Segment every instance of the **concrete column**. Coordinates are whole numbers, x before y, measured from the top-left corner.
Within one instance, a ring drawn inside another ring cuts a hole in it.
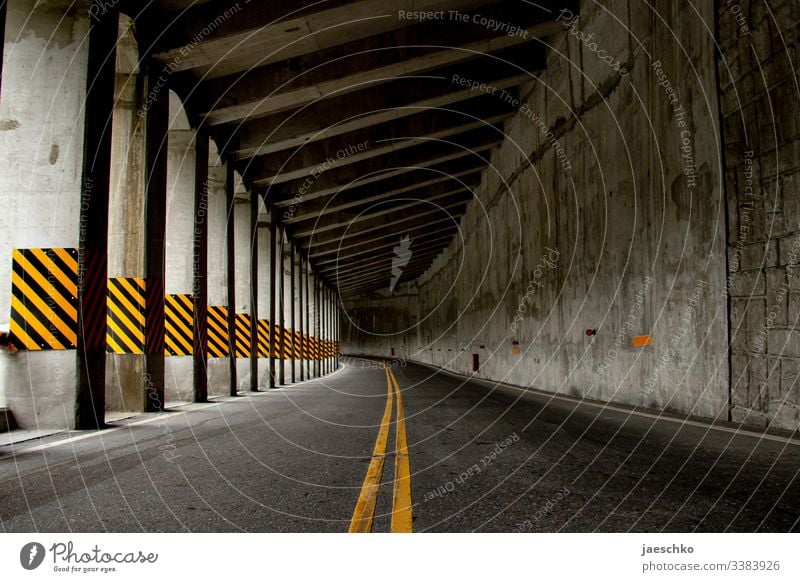
[[[78,265],[77,387],[75,415],[75,427],[79,429],[96,429],[104,426],[105,410],[105,368],[108,241],[108,219],[112,137],[115,84],[115,54],[118,31],[118,12],[112,9],[92,21],[89,34],[83,163]]]
[[[250,314],[251,318],[250,337],[250,391],[258,392],[258,331],[257,327],[258,319],[258,224],[259,202],[260,195],[256,193],[251,193],[250,200],[250,280],[249,288],[250,292]]]
[[[278,279],[277,281],[279,294],[278,303],[279,312],[278,316],[278,320],[281,331],[281,343],[279,347],[279,379],[280,385],[285,385],[285,370],[286,366],[285,353],[286,339],[285,335],[286,331],[286,324],[285,285],[286,281],[285,272],[285,238],[283,228],[278,229],[279,242],[278,253],[279,253],[278,268]]]
[[[236,283],[236,258],[235,251],[236,247],[235,216],[235,186],[233,165],[228,161],[225,170],[225,194],[226,216],[225,226],[226,284],[226,303],[228,307],[227,313],[229,361],[229,396],[236,396],[238,392],[237,377],[237,366],[235,348]]]
[[[164,311],[166,232],[166,213],[169,101],[169,95],[165,88],[160,86],[160,73],[156,70],[148,72],[147,88],[149,104],[146,111],[146,149],[145,226],[146,230],[145,245],[145,282],[146,286],[145,327],[145,412],[162,412],[165,405]]]
[[[84,183],[81,176],[84,144],[84,112],[87,78],[89,19],[86,13],[68,10],[72,3],[67,1],[33,4],[22,0],[2,2],[7,7],[0,101],[0,152],[3,162],[0,166],[0,276],[0,329],[8,331],[10,322],[12,248],[78,248],[80,209]],[[57,351],[21,351],[16,354],[0,353],[0,405],[9,407],[21,428],[47,427],[75,428],[75,379],[77,372],[76,353],[71,350]]]
[[[170,92],[170,123],[168,139],[167,176],[168,191],[166,215],[165,294],[191,295],[194,290],[194,239],[195,221],[194,217],[196,160],[195,141],[195,131],[191,129],[181,102],[175,94]],[[190,355],[171,355],[165,358],[165,388],[167,401],[177,401],[188,402],[194,399],[193,383],[194,371],[194,358]],[[190,342],[188,350],[190,354],[193,350]]]
[[[312,331],[311,314],[311,292],[309,282],[309,273],[310,265],[307,256],[303,267],[304,284],[304,294],[305,302],[304,306],[305,312],[305,328],[304,332],[309,340],[309,349],[310,347],[310,339]],[[310,379],[312,376],[311,355],[310,348],[303,365],[306,367],[306,377]]]
[[[318,281],[319,295],[319,306],[318,310],[319,328],[319,334],[321,349],[321,358],[319,366],[320,368],[320,376],[324,376],[326,373],[326,359],[324,355],[325,327],[325,292],[324,283],[321,279]]]
[[[208,255],[209,187],[208,180],[209,136],[202,127],[195,135],[194,213],[193,250],[193,383],[195,402],[206,402],[208,398],[207,362],[208,358],[207,340],[208,276]]]
[[[315,274],[314,279],[315,296],[314,307],[315,337],[319,340],[321,348],[322,332],[322,321],[321,316],[322,292],[321,282]],[[316,376],[318,377],[323,374],[321,353],[316,361]]]
[[[290,320],[289,325],[291,330],[290,343],[290,376],[292,384],[296,382],[296,364],[295,360],[296,344],[295,338],[296,324],[296,289],[295,280],[296,276],[295,253],[295,248],[293,243],[289,240],[288,245],[290,264],[290,289],[289,293],[290,307]]]
[[[228,211],[226,185],[227,166],[220,158],[213,143],[211,141],[208,164],[208,274],[207,285],[209,306],[228,306],[227,236]],[[209,357],[207,361],[207,371],[209,396],[226,396],[231,394],[231,385],[235,391],[236,387],[235,381],[231,383],[230,359]],[[235,367],[233,371],[235,380]]]
[[[306,357],[304,333],[305,335],[305,321],[304,317],[305,313],[304,272],[304,264],[302,251],[298,248],[298,330],[300,334],[300,339],[299,352],[300,356],[299,363],[299,379],[302,383],[305,379],[305,359]]]
[[[145,232],[145,112],[143,108],[145,97],[145,77],[140,74],[138,48],[132,30],[132,21],[121,14],[117,51],[116,90],[113,116],[111,182],[109,203],[108,278],[144,278]],[[145,404],[143,377],[144,371],[144,356],[140,354],[106,354],[106,410],[143,412]]]
[[[277,343],[274,331],[274,327],[276,322],[276,274],[277,252],[277,220],[278,214],[276,209],[272,206],[270,217],[270,249],[269,258],[270,280],[270,310],[269,321],[270,325],[269,348],[270,355],[269,362],[269,388],[276,388],[276,368],[275,355],[277,348]]]
[[[242,197],[241,193],[238,193],[236,202],[234,206],[235,240],[235,313],[250,313],[250,254],[249,250],[251,242],[250,229],[250,200]],[[246,391],[250,389],[250,363],[248,358],[237,358],[236,362],[239,391]]]

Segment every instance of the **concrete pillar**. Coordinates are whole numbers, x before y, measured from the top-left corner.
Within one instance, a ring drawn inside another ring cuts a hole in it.
[[[277,343],[275,335],[273,332],[276,321],[276,290],[277,236],[277,220],[278,214],[274,206],[271,210],[270,227],[270,248],[269,259],[270,281],[270,305],[269,310],[270,335],[269,340],[270,346],[269,350],[270,354],[269,363],[269,388],[276,388],[276,365],[275,356],[277,348]]]
[[[87,74],[89,21],[88,14],[67,10],[71,3],[66,1],[35,5],[21,0],[7,1],[6,40],[4,44],[0,103],[0,151],[4,163],[0,165],[0,276],[0,329],[8,331],[10,324],[12,248],[78,248],[81,200],[84,184],[81,177],[84,143],[84,110]],[[21,351],[16,354],[0,353],[0,405],[11,409],[19,426],[24,428],[43,427],[73,428],[75,424],[75,401],[76,353],[72,350],[57,351]]]
[[[228,275],[227,230],[228,222],[227,181],[228,167],[221,159],[212,141],[210,148],[208,166],[208,273],[207,286],[209,306],[227,306],[235,301],[228,302]],[[221,358],[209,357],[207,364],[208,390],[210,396],[231,395],[231,385],[235,393],[235,367],[231,369],[229,357]],[[234,380],[231,384],[231,373]]]
[[[164,312],[166,232],[169,107],[169,94],[163,86],[163,74],[156,70],[148,71],[147,88],[149,103],[146,110],[146,180],[145,225],[146,229],[145,248],[146,319],[145,338],[145,410],[149,412],[162,412],[165,406]]]
[[[278,300],[278,321],[281,331],[281,342],[279,348],[279,379],[280,385],[286,385],[286,379],[285,371],[286,367],[286,362],[285,358],[286,354],[286,286],[285,263],[285,234],[283,229],[279,227],[278,232],[279,239],[278,248],[278,278],[277,282],[279,295]]]
[[[319,278],[315,275],[313,279],[315,291],[314,310],[315,334],[314,334],[318,341],[321,350],[322,330],[321,307],[322,300],[321,285]],[[315,363],[315,375],[318,377],[323,374],[322,367],[322,360],[320,353]]]
[[[239,194],[234,207],[234,216],[235,244],[236,252],[234,257],[235,267],[235,313],[250,313],[250,289],[249,280],[250,258],[249,253],[250,243],[250,207],[249,196],[246,200]],[[246,391],[250,389],[250,363],[248,358],[237,358],[236,362],[238,385],[238,391]]]
[[[132,31],[132,21],[121,14],[117,46],[116,87],[113,116],[111,182],[109,203],[108,278],[144,278],[145,230],[145,113],[142,107],[145,96],[145,78],[140,72],[138,47]],[[132,353],[106,354],[106,410],[143,412],[145,404],[143,376],[144,372],[144,355]]]
[[[324,375],[328,373],[328,364],[327,347],[325,343],[328,339],[328,289],[324,281],[320,283],[320,332],[319,336],[322,343],[323,354],[322,363],[322,374]]]
[[[299,351],[300,357],[298,362],[299,366],[299,379],[302,383],[305,379],[305,360],[306,356],[305,335],[305,302],[304,283],[305,279],[304,274],[304,264],[302,251],[298,248],[298,282],[297,286],[298,294],[298,330],[300,334],[300,338]]]
[[[259,203],[260,195],[256,193],[251,193],[250,200],[250,243],[249,247],[250,269],[249,289],[250,293],[250,391],[258,391],[258,314],[258,268],[259,264],[258,225]]]
[[[170,122],[168,136],[167,179],[168,189],[166,215],[166,250],[165,295],[191,295],[194,289],[194,219],[196,158],[195,147],[195,131],[191,129],[179,98],[170,92]],[[194,400],[192,342],[187,347],[181,344],[183,355],[169,355],[165,361],[165,382],[166,400],[188,402]],[[187,331],[191,334],[191,326]]]
[[[235,323],[236,303],[236,256],[235,251],[236,247],[235,196],[235,183],[233,165],[228,161],[225,170],[225,262],[226,284],[225,294],[227,309],[227,322],[228,340],[229,396],[236,396],[238,392],[237,361],[235,350],[235,335],[236,327]]]
[[[311,333],[312,328],[311,319],[311,289],[309,283],[309,275],[310,265],[307,256],[303,266],[304,307],[305,313],[304,318],[305,324],[304,333],[309,342],[306,357],[304,362],[304,366],[306,370],[305,376],[310,379],[312,377],[311,354]]]
[[[290,269],[289,278],[290,282],[289,289],[289,307],[290,319],[289,326],[291,330],[290,343],[290,373],[291,382],[295,383],[297,379],[295,355],[297,346],[295,339],[296,325],[297,321],[296,316],[296,263],[295,248],[293,243],[289,240],[288,245],[288,250],[290,265]]]
[[[202,127],[195,135],[195,153],[194,199],[193,260],[193,385],[195,402],[206,402],[208,397],[207,362],[208,358],[207,339],[207,319],[208,297],[207,281],[208,277],[208,226],[209,216],[208,211],[209,189],[208,178],[209,136]]]
[[[115,54],[118,31],[118,14],[113,8],[98,18],[92,19],[90,28],[84,127],[84,142],[78,261],[77,312],[77,373],[75,425],[79,429],[101,429],[105,423],[105,372],[108,222],[113,104],[115,89]]]

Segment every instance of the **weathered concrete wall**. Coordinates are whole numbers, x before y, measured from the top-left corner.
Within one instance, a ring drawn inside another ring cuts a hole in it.
[[[354,342],[351,330],[344,329],[345,352],[391,353],[470,374],[473,354],[480,355],[479,376],[550,391],[724,420],[728,418],[727,312],[725,298],[725,207],[721,187],[712,3],[696,1],[682,8],[666,0],[648,4],[616,0],[602,3],[582,2],[578,21],[563,13],[564,32],[551,40],[546,71],[522,89],[517,115],[505,126],[506,140],[493,152],[474,201],[461,221],[459,236],[414,286],[400,287],[391,298],[351,301],[348,308],[365,331]],[[633,347],[633,336],[652,335],[651,346]],[[587,336],[586,329],[597,329],[597,335]]]
[[[10,318],[11,256],[13,248],[78,247],[83,136],[83,105],[86,81],[88,18],[78,17],[71,1],[56,1],[36,4],[27,0],[10,0],[8,7],[3,58],[3,81],[0,99],[0,258],[0,328],[8,331]],[[19,425],[25,429],[40,426],[74,427],[74,393],[76,356],[74,350],[56,352],[21,352],[16,355],[0,352],[0,404],[11,408]]]
[[[786,23],[796,23],[800,17],[800,4],[789,0],[778,0],[768,3],[743,0],[734,3],[720,2],[720,54],[719,69],[724,125],[725,157],[729,226],[729,256],[732,338],[731,374],[734,419],[753,424],[800,428],[800,381],[800,176],[800,89],[796,68],[800,60],[799,29]]]

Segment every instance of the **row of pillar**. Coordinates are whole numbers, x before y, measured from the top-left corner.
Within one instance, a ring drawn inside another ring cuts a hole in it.
[[[104,426],[106,357],[105,335],[108,268],[108,224],[113,110],[118,14],[110,9],[90,24],[79,244],[77,375],[75,426],[81,430]],[[169,125],[169,91],[163,86],[164,70],[156,69],[146,72],[145,167],[145,217],[144,277],[146,282],[144,361],[144,411],[162,412],[165,401],[165,331],[164,316],[167,196],[167,160]],[[306,342],[295,340],[294,329],[322,340],[338,340],[338,311],[334,292],[312,273],[313,269],[307,256],[279,225],[277,211],[271,211],[269,265],[270,296],[269,319],[272,328],[291,329],[291,355],[299,351],[301,366],[291,366],[289,382],[301,381],[332,372],[339,359],[308,360]],[[193,252],[193,397],[197,403],[208,400],[208,221],[203,210],[208,208],[208,178],[209,134],[202,125],[195,133],[195,170]],[[226,163],[226,250],[230,394],[238,394],[235,341],[236,257],[234,206],[236,202],[233,166]],[[258,347],[258,275],[260,263],[258,249],[259,215],[266,202],[261,193],[252,193],[250,203],[250,363],[250,390],[259,390]],[[287,384],[284,361],[273,357],[278,349],[275,333],[270,333],[269,388]],[[284,273],[287,254],[289,258],[289,316],[287,321],[284,298],[287,291]],[[276,360],[281,363],[276,373]]]

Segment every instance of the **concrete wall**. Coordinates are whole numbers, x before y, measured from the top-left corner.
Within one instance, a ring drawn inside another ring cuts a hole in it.
[[[800,17],[800,4],[789,0],[769,2],[769,11],[763,2],[742,0],[734,4],[720,3],[720,37],[721,53],[719,68],[724,126],[726,183],[728,195],[729,286],[731,298],[732,346],[731,368],[733,419],[764,426],[769,423],[786,428],[800,428],[800,381],[800,176],[800,86],[795,68],[800,58],[797,27],[787,28],[786,23],[796,23]]]
[[[8,7],[3,58],[3,80],[0,98],[0,257],[0,329],[9,330],[11,278],[11,254],[13,248],[77,247],[81,182],[83,136],[83,104],[86,81],[88,18],[77,17],[69,1],[55,1],[34,5],[32,1],[10,0]],[[21,352],[15,355],[0,352],[0,404],[11,408],[19,425],[24,428],[40,426],[74,426],[75,350],[56,352]]]
[[[474,201],[460,223],[460,234],[416,285],[402,286],[391,296],[349,301],[348,312],[364,330],[357,336],[344,326],[344,352],[391,353],[470,374],[473,354],[480,355],[480,376],[549,391],[724,420],[728,418],[727,311],[725,297],[725,207],[721,187],[714,40],[703,23],[714,23],[713,3],[692,1],[695,18],[665,0],[652,4],[615,0],[601,4],[583,1],[578,22],[563,14],[564,32],[551,40],[546,69],[537,82],[522,87],[518,114],[505,126],[506,139],[491,155],[492,166],[484,173]],[[632,337],[651,334],[651,347],[632,347]],[[610,66],[597,56],[601,49],[620,65]],[[586,329],[598,329],[597,335],[587,336]]]

